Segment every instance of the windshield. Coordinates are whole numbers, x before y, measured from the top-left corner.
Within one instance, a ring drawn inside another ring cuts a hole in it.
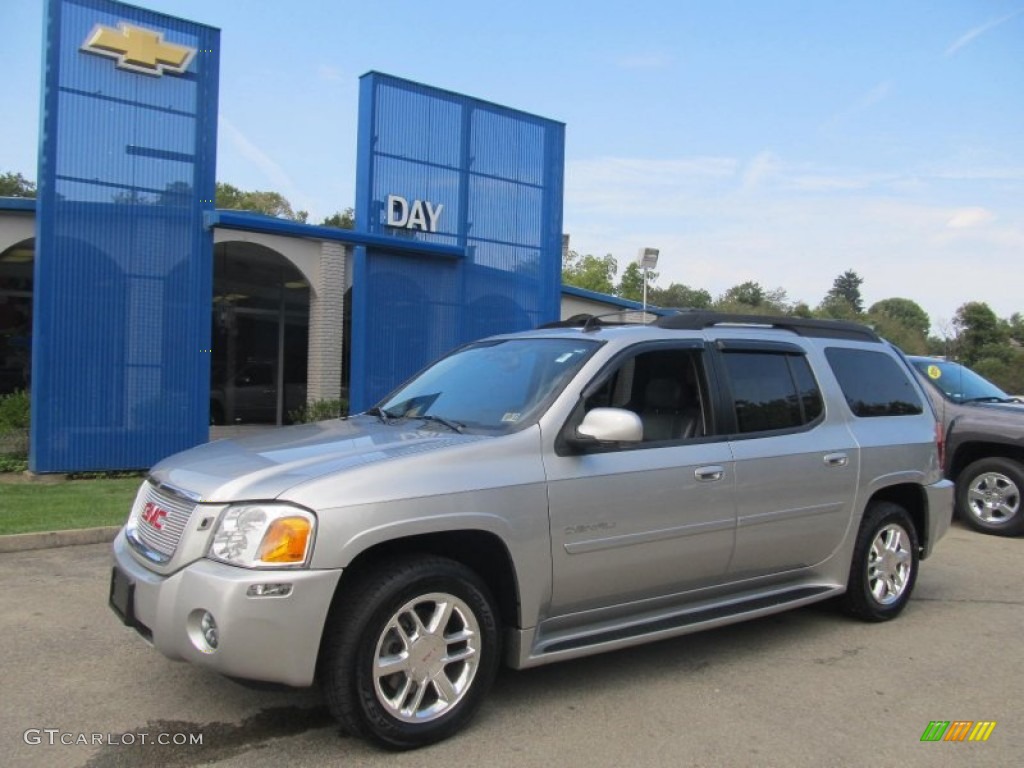
[[[575,339],[529,338],[478,342],[464,348],[437,362],[372,410],[384,419],[421,418],[458,428],[506,431],[513,431],[539,417],[541,411],[568,382],[599,345],[595,342]]]
[[[949,399],[955,402],[965,402],[981,400],[1008,401],[1010,397],[991,382],[969,369],[959,364],[943,360],[915,358],[911,362],[924,376],[927,380]]]

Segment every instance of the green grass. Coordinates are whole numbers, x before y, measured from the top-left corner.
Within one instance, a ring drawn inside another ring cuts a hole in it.
[[[39,482],[15,483],[0,483],[0,535],[32,532],[61,530],[118,525],[126,520],[141,480],[137,478],[72,480],[52,484]]]

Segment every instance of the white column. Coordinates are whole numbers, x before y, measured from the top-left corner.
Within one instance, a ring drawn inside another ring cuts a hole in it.
[[[342,360],[343,310],[347,256],[344,246],[336,242],[322,242],[321,247],[318,284],[312,287],[310,298],[310,315],[307,397],[308,403],[318,400],[335,400],[340,398]]]

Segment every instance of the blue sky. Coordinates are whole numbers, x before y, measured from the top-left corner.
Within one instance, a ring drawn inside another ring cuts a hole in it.
[[[940,333],[963,301],[986,301],[1002,317],[1024,308],[1024,0],[864,1],[855,3],[740,0],[612,3],[521,0],[515,4],[312,0],[149,0],[138,4],[222,29],[218,179],[246,189],[277,189],[316,220],[353,204],[358,76],[373,69],[493,101],[567,123],[564,225],[574,251],[614,255],[623,266],[644,245],[661,249],[660,286],[676,281],[717,294],[747,279],[787,290],[789,298],[817,305],[838,274],[851,267],[865,279],[862,292],[867,304],[896,295],[921,303]],[[5,114],[0,141],[0,171],[20,171],[35,180],[43,0],[0,0],[0,98]]]

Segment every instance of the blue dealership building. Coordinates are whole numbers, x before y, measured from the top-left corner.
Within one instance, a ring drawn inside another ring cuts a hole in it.
[[[368,406],[428,362],[458,345],[489,334],[529,328],[560,317],[565,125],[499,105],[372,71],[360,80],[354,230],[341,230],[214,208],[220,30],[109,0],[47,0],[37,200],[0,199],[0,392],[30,386],[33,404],[30,467],[36,473],[146,468],[164,456],[208,440],[210,422],[285,422],[289,411],[308,401],[348,398],[354,411]],[[601,306],[607,297],[572,290],[564,297],[574,308]]]

